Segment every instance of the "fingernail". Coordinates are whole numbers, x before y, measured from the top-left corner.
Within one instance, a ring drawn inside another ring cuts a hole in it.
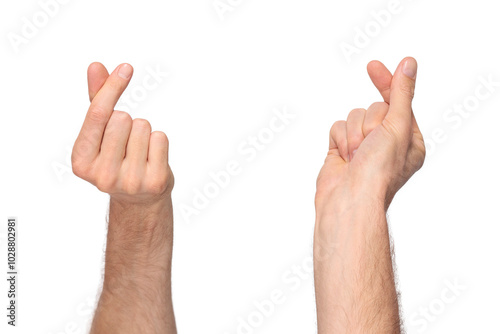
[[[121,78],[125,79],[129,79],[131,77],[133,70],[132,71],[132,66],[128,64],[123,64],[120,68],[118,72],[118,74]]]
[[[412,58],[411,58],[407,60],[403,66],[403,70],[402,70],[405,75],[413,79],[417,78],[416,77],[417,71],[417,65],[416,61]]]

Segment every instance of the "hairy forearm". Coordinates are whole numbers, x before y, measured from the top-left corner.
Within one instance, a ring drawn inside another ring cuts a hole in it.
[[[318,318],[318,330],[319,334],[340,333],[400,333],[400,323],[397,292],[395,286],[390,243],[384,201],[370,195],[343,190],[319,202],[315,227],[314,250],[315,280]]]
[[[174,316],[171,297],[171,268],[173,229],[172,206],[170,196],[153,204],[126,204],[112,198],[110,202],[104,283],[101,295],[92,326],[91,334],[108,333],[176,333]]]

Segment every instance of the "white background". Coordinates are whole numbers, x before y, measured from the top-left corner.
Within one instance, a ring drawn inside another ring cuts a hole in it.
[[[19,291],[18,328],[6,326],[6,280],[1,283],[1,333],[85,333],[101,280],[107,196],[72,174],[69,165],[70,151],[88,107],[86,69],[91,62],[100,61],[111,71],[123,61],[133,65],[136,71],[127,92],[136,106],[120,108],[151,122],[154,129],[166,132],[170,140],[170,160],[176,181],[173,197],[176,208],[173,271],[173,297],[179,333],[236,334],[240,316],[245,322],[256,309],[254,302],[268,299],[275,288],[285,293],[285,299],[252,333],[315,333],[316,327],[313,282],[310,272],[299,279],[290,269],[311,257],[315,180],[327,151],[329,127],[338,119],[344,119],[350,110],[381,100],[366,73],[366,64],[374,58],[383,61],[392,72],[403,57],[414,56],[420,64],[413,110],[429,146],[425,165],[396,196],[389,213],[399,275],[402,307],[408,333],[500,333],[498,320],[500,295],[498,261],[500,162],[498,157],[497,132],[500,119],[499,17],[494,0],[459,1],[401,0],[389,23],[381,27],[371,13],[389,9],[391,0],[359,1],[222,0],[232,8],[220,16],[211,1],[57,1],[50,18],[41,7],[50,0],[2,1],[0,7],[1,37],[0,88],[1,118],[1,263],[6,262],[5,223],[8,216],[19,217]],[[223,170],[231,159],[240,162],[241,172],[197,214],[187,219],[178,208],[192,205],[195,189],[201,190],[211,181],[209,173]],[[251,159],[237,148],[269,125],[274,110],[286,108],[296,117]],[[143,82],[154,71],[165,72],[152,89],[144,89]],[[358,30],[372,29],[365,46],[354,40]],[[358,46],[355,54],[347,58],[340,48],[348,44]],[[498,84],[489,91],[480,81],[489,77]],[[27,36],[26,21],[39,26]],[[446,286],[456,283],[462,287],[454,293]],[[446,110],[462,106],[466,114]],[[475,98],[477,88],[483,98]]]

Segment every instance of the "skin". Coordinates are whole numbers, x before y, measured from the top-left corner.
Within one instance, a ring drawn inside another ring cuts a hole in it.
[[[374,61],[368,65],[368,74],[385,101],[372,104],[367,110],[359,109],[352,110],[346,121],[336,122],[331,129],[329,152],[317,181],[314,252],[315,280],[319,333],[400,333],[401,329],[386,217],[386,212],[395,194],[422,165],[425,157],[425,146],[411,107],[415,85],[416,63],[413,58],[406,58],[399,65],[393,76],[382,63]],[[171,265],[173,226],[171,193],[174,181],[168,162],[168,139],[163,132],[151,132],[151,125],[144,119],[132,119],[128,114],[113,109],[129,83],[133,70],[129,64],[121,64],[110,75],[101,63],[92,63],[88,71],[89,95],[91,105],[73,149],[72,162],[74,173],[110,195],[110,206],[104,283],[90,333],[176,333],[176,329],[171,297]]]
[[[386,217],[387,210],[395,194],[423,164],[425,156],[425,144],[412,110],[417,64],[413,58],[404,58],[393,75],[381,62],[373,61],[368,64],[368,73],[373,83],[382,95],[384,102],[376,102],[367,109],[355,109],[350,112],[346,121],[338,121],[331,128],[328,154],[317,180],[317,189],[315,201],[316,215],[314,238],[315,283],[319,334],[339,333],[402,333],[398,304],[398,295],[395,285],[391,249]]]
[[[88,69],[88,83],[90,106],[72,152],[72,165],[74,174],[96,186],[99,190],[110,195],[109,219],[107,240],[105,273],[102,291],[92,324],[91,333],[176,333],[176,329],[171,296],[171,269],[173,230],[173,220],[171,196],[174,180],[168,161],[168,138],[162,131],[151,132],[151,126],[146,119],[133,119],[125,112],[114,110],[117,101],[126,88],[133,74],[133,67],[128,64],[121,64],[110,74],[101,63],[92,63]]]

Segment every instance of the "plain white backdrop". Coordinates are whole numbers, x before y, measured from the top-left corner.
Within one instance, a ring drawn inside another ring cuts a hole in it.
[[[309,260],[312,254],[315,180],[327,151],[329,130],[334,121],[345,118],[350,110],[382,100],[366,74],[366,64],[374,58],[384,62],[392,72],[403,57],[414,56],[419,64],[414,111],[428,145],[428,155],[424,166],[397,195],[388,214],[395,246],[402,308],[408,333],[499,333],[500,273],[497,260],[500,249],[498,127],[500,120],[499,18],[496,3],[490,0],[460,1],[399,0],[327,1],[254,0],[150,1],[2,0],[0,6],[1,38],[0,86],[1,120],[0,244],[3,278],[6,271],[5,225],[8,216],[19,217],[19,267],[18,328],[9,327],[3,311],[0,333],[86,333],[101,280],[108,196],[71,174],[69,155],[88,107],[86,72],[89,63],[99,60],[111,71],[122,62],[132,63],[136,72],[119,106],[134,117],[147,118],[155,129],[166,132],[170,140],[170,162],[176,181],[174,190],[175,222],[173,273],[173,297],[179,333],[314,333],[316,329],[314,288]],[[239,173],[220,186],[213,186],[211,176],[237,161]],[[264,312],[256,305],[281,291],[283,302]],[[290,114],[280,131],[267,130],[277,112]],[[1,309],[5,310],[7,285],[4,278],[0,285]],[[260,138],[253,150],[251,137]]]

